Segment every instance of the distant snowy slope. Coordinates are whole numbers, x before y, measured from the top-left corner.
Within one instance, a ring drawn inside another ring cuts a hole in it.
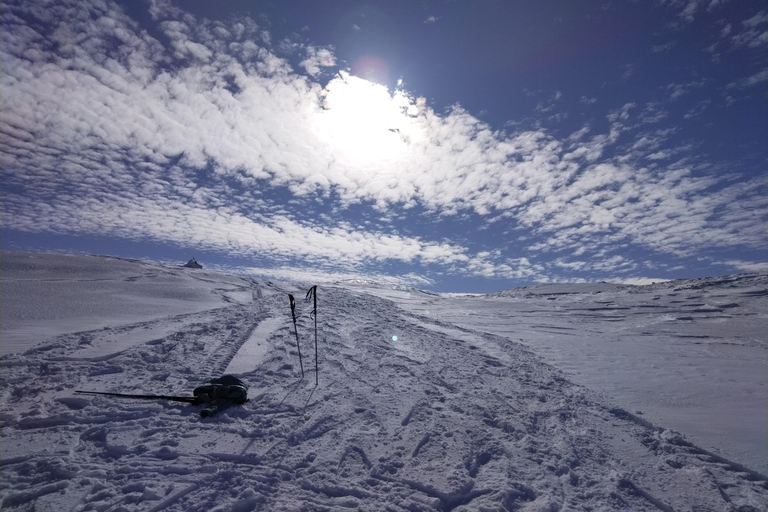
[[[170,267],[153,263],[94,256],[81,256],[46,253],[22,253],[3,251],[0,255],[0,291],[2,298],[0,309],[0,353],[5,354],[25,350],[53,336],[67,332],[86,331],[115,324],[132,323],[181,314],[190,314],[222,307],[232,302],[251,302],[251,283],[244,278],[179,267]]]
[[[180,314],[55,335],[27,351],[0,357],[0,393],[0,506],[1,510],[189,511],[294,511],[298,510],[425,511],[603,510],[662,511],[720,510],[750,512],[764,510],[768,494],[764,475],[694,445],[684,435],[652,424],[573,382],[521,343],[396,305],[392,293],[414,308],[437,307],[443,299],[390,288],[385,299],[356,288],[328,286],[318,288],[319,386],[315,386],[314,334],[309,302],[297,301],[298,331],[306,376],[300,379],[299,357],[286,293],[302,299],[305,289],[286,284],[261,283],[265,289],[244,301],[233,300],[197,315]],[[198,407],[163,400],[145,401],[74,394],[74,389],[188,395],[198,383],[229,370],[237,373],[250,387],[250,402],[202,420]],[[233,290],[241,278],[212,273],[205,278],[214,289]],[[162,334],[137,343],[146,329]],[[91,274],[81,270],[77,279],[85,282]],[[82,307],[95,297],[85,294]]]
[[[487,297],[517,297],[554,295],[564,295],[593,293],[612,292],[628,288],[628,285],[624,285],[603,282],[599,283],[547,283],[510,289],[495,293],[488,294]]]

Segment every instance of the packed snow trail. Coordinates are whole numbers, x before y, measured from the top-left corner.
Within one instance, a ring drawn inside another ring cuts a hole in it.
[[[302,381],[286,293],[302,293],[292,286],[271,284],[271,293],[248,304],[236,304],[206,312],[204,324],[192,316],[166,319],[176,329],[165,336],[96,357],[80,357],[83,343],[105,346],[118,328],[62,334],[24,353],[2,357],[2,464],[0,468],[0,507],[4,510],[148,511],[353,510],[429,511],[512,510],[729,510],[745,512],[765,509],[766,478],[696,447],[678,433],[655,427],[574,384],[523,346],[500,337],[403,311],[391,301],[341,288],[321,287],[318,304],[319,386],[314,386],[313,364]],[[257,331],[265,334],[267,348],[240,377],[250,385],[250,402],[229,409],[210,419],[200,419],[198,407],[166,401],[147,402],[74,395],[75,388],[107,391],[184,394],[229,366]],[[299,300],[297,313],[302,352],[309,354],[314,341],[310,305]]]

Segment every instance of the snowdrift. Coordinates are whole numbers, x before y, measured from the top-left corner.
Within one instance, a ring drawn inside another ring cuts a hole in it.
[[[651,422],[575,382],[514,338],[446,321],[440,297],[395,289],[378,296],[367,288],[319,287],[318,294],[319,387],[314,385],[313,334],[308,304],[298,302],[298,329],[307,377],[301,380],[287,293],[303,297],[295,286],[197,270],[107,258],[1,253],[3,336],[13,332],[16,342],[2,355],[0,501],[3,510],[191,511],[312,510],[470,511],[554,510],[764,510],[767,480],[760,472],[695,445],[682,434]],[[250,385],[249,402],[203,420],[194,406],[167,401],[149,402],[74,394],[75,389],[143,393],[187,394],[205,379],[232,372]],[[38,321],[46,324],[45,336],[33,330]],[[45,286],[65,278],[67,287]]]

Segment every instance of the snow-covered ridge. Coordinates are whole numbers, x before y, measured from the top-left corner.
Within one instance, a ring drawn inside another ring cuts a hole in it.
[[[707,287],[740,286],[750,285],[759,286],[765,286],[768,282],[768,271],[759,273],[746,273],[728,276],[667,280],[645,285],[632,285],[603,282],[583,283],[549,283],[520,287],[487,294],[488,297],[519,297],[541,295],[558,295],[596,293],[623,291],[630,293],[644,293],[644,292],[670,289],[675,291],[706,288]]]
[[[1,253],[0,260],[4,340],[8,324],[19,334],[45,320],[50,336],[28,336],[28,346],[2,356],[0,398],[0,506],[3,510],[206,511],[300,510],[485,511],[536,510],[763,510],[767,499],[766,478],[750,466],[693,443],[686,436],[571,380],[570,376],[544,360],[536,346],[570,325],[552,312],[563,312],[597,340],[622,334],[597,332],[618,326],[631,330],[651,317],[626,315],[624,310],[595,311],[589,300],[618,302],[621,297],[604,293],[535,298],[445,298],[403,290],[367,291],[358,287],[318,287],[319,386],[314,385],[314,323],[308,302],[297,300],[298,332],[306,376],[302,381],[287,293],[303,299],[304,289],[212,272],[106,258],[42,256],[24,267],[25,254]],[[250,402],[202,420],[195,406],[166,401],[143,401],[74,394],[75,389],[185,395],[206,379],[232,371],[250,386]],[[696,299],[657,293],[667,309],[714,299],[740,303],[726,313],[748,324],[764,296],[742,294],[756,288],[740,287],[731,296]],[[729,324],[729,318],[712,319],[713,312],[690,313],[692,320],[675,320],[668,326]],[[506,320],[506,332],[488,320],[511,307],[517,316]],[[653,295],[633,294],[632,301],[651,302]],[[69,288],[52,286],[63,275]],[[47,314],[39,301],[53,307],[57,314]],[[484,327],[468,325],[480,317]],[[152,306],[141,310],[141,297]]]
[[[493,293],[487,294],[488,297],[520,297],[529,296],[579,294],[590,293],[601,293],[607,291],[614,291],[626,289],[631,285],[624,285],[601,282],[596,283],[551,283],[539,284],[515,288]]]
[[[371,279],[346,279],[335,282],[331,285],[345,288],[356,289],[381,290],[389,290],[421,294],[433,296],[438,296],[438,294],[395,282],[389,282]]]

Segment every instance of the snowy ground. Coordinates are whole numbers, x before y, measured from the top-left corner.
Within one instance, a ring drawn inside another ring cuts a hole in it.
[[[303,298],[304,288],[220,274],[110,258],[9,253],[0,254],[0,294],[2,310],[0,507],[4,510],[186,511],[315,510],[676,510],[764,510],[766,505],[765,452],[766,276],[680,282],[641,288],[550,286],[512,291],[496,297],[445,298],[419,292],[358,284],[319,288],[318,325],[320,352],[319,387],[314,384],[314,350],[309,305],[300,300],[297,308],[306,378],[301,380],[287,293]],[[203,420],[197,407],[168,401],[144,401],[77,395],[74,389],[189,395],[195,386],[228,371],[250,384],[250,402]],[[752,428],[764,436],[744,452],[737,446]],[[736,422],[700,412],[708,407],[742,417]],[[690,430],[672,423],[689,418]]]
[[[597,391],[612,402],[644,416],[647,420],[685,433],[689,439],[728,458],[754,468],[764,474],[768,471],[768,362],[766,358],[768,339],[768,301],[765,275],[743,275],[729,278],[690,280],[640,287],[605,284],[545,285],[505,292],[492,296],[438,299],[421,293],[369,287],[368,292],[396,301],[405,309],[475,331],[488,332],[523,343],[547,361],[567,373],[568,379]]]

